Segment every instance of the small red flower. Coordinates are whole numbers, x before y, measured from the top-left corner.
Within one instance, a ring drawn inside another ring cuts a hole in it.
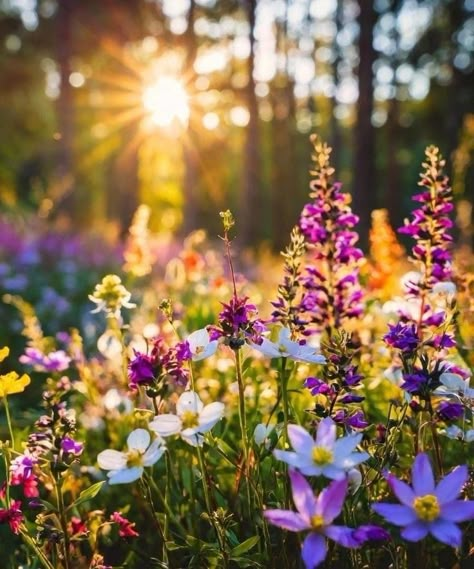
[[[13,533],[18,534],[19,532],[20,526],[23,521],[23,515],[21,509],[21,501],[12,501],[10,507],[7,509],[0,509],[0,524],[4,523],[8,523]]]
[[[118,512],[114,512],[110,517],[110,521],[119,525],[119,537],[138,537],[139,533],[134,530],[135,524],[131,522],[125,518]]]

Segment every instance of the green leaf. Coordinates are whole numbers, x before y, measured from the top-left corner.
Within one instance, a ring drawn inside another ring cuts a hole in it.
[[[105,483],[105,481],[101,481],[94,484],[85,490],[81,492],[79,496],[67,509],[71,509],[76,507],[94,498],[100,491],[102,487]]]
[[[232,558],[240,556],[248,551],[254,547],[258,542],[260,538],[259,536],[254,536],[249,538],[231,550],[230,554]]]

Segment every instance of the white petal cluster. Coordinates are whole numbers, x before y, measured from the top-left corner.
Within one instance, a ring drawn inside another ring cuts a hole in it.
[[[209,332],[204,328],[191,333],[187,338],[193,361],[199,361],[211,356],[216,352],[218,344],[217,340],[210,341]]]
[[[272,358],[288,357],[297,361],[322,364],[326,363],[325,357],[314,348],[307,344],[301,344],[291,340],[291,331],[287,328],[282,328],[279,332],[278,342],[273,342],[265,338],[261,344],[251,343],[252,347],[266,356]]]
[[[157,437],[150,445],[151,438],[150,433],[144,429],[136,429],[129,434],[127,441],[127,451],[119,451],[111,449],[105,450],[100,453],[97,458],[99,467],[104,470],[108,470],[109,484],[116,484],[129,483],[139,479],[142,475],[145,467],[153,466],[161,457],[166,449],[161,437]]]
[[[176,414],[161,414],[156,416],[149,424],[149,428],[162,437],[166,437],[174,435],[180,435],[182,439],[192,446],[202,446],[203,442],[203,434],[211,430],[219,420],[223,417],[224,411],[224,404],[216,401],[205,406],[195,391],[186,391],[179,397],[176,407]]]

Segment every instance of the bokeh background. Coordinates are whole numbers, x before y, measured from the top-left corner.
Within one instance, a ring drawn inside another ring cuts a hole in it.
[[[112,240],[125,235],[138,204],[150,205],[152,230],[185,235],[197,227],[206,227],[212,235],[219,233],[219,211],[230,207],[236,214],[240,244],[255,244],[267,240],[276,251],[284,245],[307,197],[310,156],[309,133],[318,132],[332,147],[337,176],[353,196],[353,207],[361,218],[362,245],[366,243],[372,208],[388,207],[392,223],[397,226],[410,209],[410,197],[415,190],[424,146],[436,143],[447,158],[458,207],[458,224],[466,239],[470,239],[473,176],[470,164],[474,142],[474,0],[0,0],[0,195],[3,216],[21,223],[45,225],[58,231],[96,231]]]

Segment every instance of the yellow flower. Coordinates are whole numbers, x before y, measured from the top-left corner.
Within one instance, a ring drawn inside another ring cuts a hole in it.
[[[0,375],[0,398],[4,397],[11,394],[19,393],[23,392],[26,386],[30,384],[30,378],[27,374],[23,374],[21,377],[15,372],[10,372],[4,375]]]
[[[0,348],[0,362],[1,362],[9,355],[9,351],[10,351],[8,347],[2,347],[4,348]]]

